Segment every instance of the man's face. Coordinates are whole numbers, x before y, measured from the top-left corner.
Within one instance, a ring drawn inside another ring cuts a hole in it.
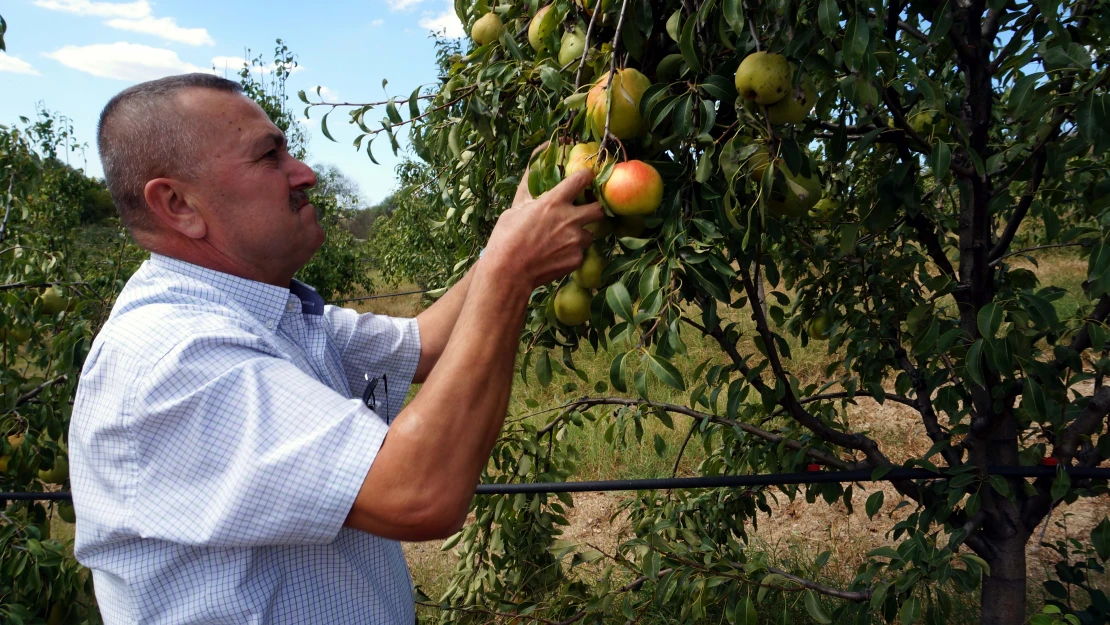
[[[268,272],[280,274],[287,269],[289,276],[306,263],[323,242],[324,234],[318,222],[314,206],[308,203],[306,190],[316,185],[316,176],[309,167],[288,153],[283,135],[256,103],[243,95],[199,88],[182,96],[189,118],[198,120],[201,134],[196,165],[197,179],[189,183],[193,199],[207,226],[207,239],[221,253]]]

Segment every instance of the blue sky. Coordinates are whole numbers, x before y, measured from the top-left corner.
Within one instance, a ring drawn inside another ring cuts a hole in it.
[[[132,84],[157,77],[193,71],[210,71],[212,65],[239,67],[246,50],[271,58],[275,38],[282,37],[297,56],[301,67],[289,78],[291,101],[296,101],[296,90],[324,86],[323,94],[336,101],[367,102],[383,100],[382,79],[389,79],[388,94],[405,98],[416,86],[436,81],[431,30],[444,30],[452,37],[463,33],[450,4],[442,0],[344,0],[315,4],[277,0],[262,2],[195,0],[140,0],[103,2],[95,0],[5,0],[0,13],[8,23],[7,54],[0,52],[0,124],[13,124],[21,115],[33,118],[37,103],[71,118],[79,140],[89,144],[86,171],[91,175],[103,175],[95,150],[95,124],[101,108],[113,94]],[[374,143],[378,166],[352,147],[355,127],[345,124],[349,116],[339,110],[329,120],[329,129],[339,143],[330,142],[318,131],[322,109],[314,109],[310,123],[309,161],[333,163],[357,182],[369,203],[382,199],[394,187],[394,158],[384,137]],[[385,117],[380,108],[370,118]]]

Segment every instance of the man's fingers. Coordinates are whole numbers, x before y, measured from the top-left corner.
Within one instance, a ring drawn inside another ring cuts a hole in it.
[[[584,225],[601,220],[604,216],[604,212],[600,203],[596,202],[584,205],[571,207],[573,211],[572,215],[575,222]]]
[[[562,181],[548,192],[554,199],[571,202],[583,192],[591,183],[594,177],[594,173],[588,168],[584,168],[576,172]]]

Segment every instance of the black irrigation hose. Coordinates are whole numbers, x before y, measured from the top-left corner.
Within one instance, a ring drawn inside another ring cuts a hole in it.
[[[328,302],[330,304],[335,304],[370,300],[384,298],[395,297],[407,295],[427,293],[437,289],[424,289],[411,291],[385,294],[335,300]]]
[[[836,472],[817,471],[727,476],[574,482],[482,484],[477,487],[476,494],[483,495],[495,494],[584,492],[685,489],[827,483],[838,483],[927,479],[951,479],[961,473],[936,472],[925,469],[895,468],[881,474],[871,469]],[[991,467],[987,474],[1013,478],[1055,477],[1058,467],[1048,466]],[[71,500],[71,492],[12,492],[0,493],[0,500]],[[1074,479],[1110,479],[1110,468],[1069,467],[1065,470]]]

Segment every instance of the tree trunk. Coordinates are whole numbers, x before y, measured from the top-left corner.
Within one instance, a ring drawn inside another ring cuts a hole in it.
[[[992,573],[983,577],[981,601],[981,625],[1019,625],[1025,622],[1026,596],[1026,538],[1020,533],[999,542],[992,541],[991,545],[997,549],[997,554],[992,558],[987,559]]]

